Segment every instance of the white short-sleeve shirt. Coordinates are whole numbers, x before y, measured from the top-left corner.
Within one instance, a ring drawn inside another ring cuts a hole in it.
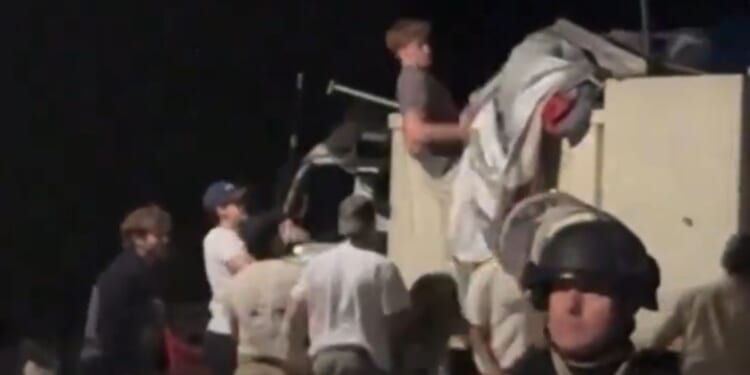
[[[542,345],[544,341],[544,322],[543,314],[535,311],[530,302],[522,292],[517,280],[503,270],[498,261],[490,261],[478,268],[472,275],[467,294],[464,310],[464,314],[468,322],[472,325],[488,329],[490,333],[490,346],[497,362],[504,369],[510,368],[517,359],[521,357],[528,348],[533,345]],[[474,359],[481,372],[488,368],[476,355]]]
[[[311,341],[309,353],[312,358],[324,349],[337,346],[360,346],[369,353],[374,363],[383,371],[390,371],[392,366],[390,352],[389,331],[386,318],[409,307],[409,295],[398,269],[391,261],[376,252],[357,248],[347,241],[332,249],[315,257],[307,264],[298,283],[292,291],[293,298],[304,300],[307,306],[309,334]]]
[[[229,283],[232,278],[232,274],[229,269],[228,263],[231,259],[246,252],[245,244],[239,236],[237,232],[224,227],[215,227],[205,236],[203,244],[203,249],[204,261],[207,279],[211,289],[212,297],[209,305],[209,309],[211,316],[207,330],[215,333],[224,334],[231,334],[229,320],[221,302],[223,294]]]

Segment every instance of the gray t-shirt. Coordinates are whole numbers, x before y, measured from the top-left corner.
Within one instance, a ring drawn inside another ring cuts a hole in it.
[[[449,91],[428,72],[416,67],[403,67],[397,81],[397,97],[402,115],[408,110],[418,110],[423,111],[428,123],[458,123],[459,112]],[[451,168],[460,154],[460,148],[457,144],[455,147],[437,147],[433,146],[417,155],[415,157],[432,177],[440,177]]]

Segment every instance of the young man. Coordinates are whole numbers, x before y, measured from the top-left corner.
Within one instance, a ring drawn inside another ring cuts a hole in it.
[[[453,272],[458,286],[459,300],[463,305],[470,275],[482,262],[489,258],[491,254],[468,254],[460,249],[447,249],[449,240],[446,235],[451,204],[451,185],[454,167],[461,154],[468,139],[475,110],[470,107],[459,113],[453,98],[448,89],[433,77],[429,70],[432,63],[432,57],[429,39],[431,26],[427,22],[414,19],[400,19],[386,33],[386,46],[401,63],[401,71],[398,78],[396,94],[403,120],[403,133],[406,146],[409,152],[436,184],[431,184],[430,189],[436,199],[420,200],[417,204],[424,204],[427,210],[435,210],[434,218],[422,224],[433,227],[431,232],[436,233],[436,241],[446,244],[444,248],[437,248],[435,251],[452,253]]]
[[[656,291],[659,285],[659,268],[654,259],[650,257],[640,239],[619,221],[595,220],[565,226],[554,234],[544,246],[538,260],[531,263],[528,276],[524,278],[523,285],[530,290],[534,307],[547,313],[546,328],[550,343],[549,349],[530,348],[507,372],[512,375],[581,374],[622,375],[679,374],[678,357],[673,353],[654,353],[636,352],[629,337],[635,328],[635,314],[641,308],[657,310]]]
[[[429,44],[430,26],[428,22],[412,19],[400,19],[386,33],[386,46],[401,63],[401,71],[398,78],[396,94],[403,120],[403,127],[406,143],[410,152],[422,165],[427,173],[434,177],[442,176],[450,169],[459,156],[468,137],[469,118],[459,126],[460,114],[448,89],[433,77],[429,70],[432,63],[431,49]]]
[[[396,266],[382,255],[376,252],[375,211],[372,203],[366,197],[354,195],[347,198],[341,203],[339,210],[339,232],[349,239],[334,248],[312,259],[305,268],[299,281],[292,291],[292,305],[287,313],[288,327],[292,342],[298,342],[300,333],[300,321],[308,322],[311,345],[308,352],[313,362],[313,372],[317,375],[356,375],[383,374],[392,371],[391,351],[393,338],[401,334],[403,326],[406,322],[403,315],[409,306],[409,295]]]
[[[203,196],[203,205],[205,209],[215,222],[215,227],[208,232],[204,239],[203,250],[205,269],[212,296],[209,306],[211,317],[208,325],[204,343],[204,351],[207,362],[215,375],[232,375],[236,366],[236,344],[232,337],[228,317],[220,301],[233,275],[237,273],[250,263],[251,259],[239,234],[240,225],[246,218],[245,210],[242,204],[246,189],[226,181],[219,181],[210,185]]]
[[[243,238],[255,261],[236,274],[227,288],[223,302],[229,316],[233,336],[238,342],[238,363],[235,375],[276,375],[295,374],[294,369],[298,367],[294,361],[294,349],[304,357],[303,342],[291,346],[282,330],[286,308],[289,304],[291,290],[296,283],[302,270],[302,263],[285,256],[289,253],[281,243],[278,232],[282,218],[258,220],[258,222],[243,233]]]
[[[124,250],[99,277],[96,288],[98,297],[98,311],[96,321],[96,331],[101,352],[101,364],[91,373],[102,374],[147,374],[156,371],[153,354],[144,352],[143,348],[150,344],[144,342],[147,331],[156,321],[158,313],[155,303],[156,296],[153,269],[155,265],[166,258],[172,219],[168,213],[156,205],[150,205],[138,209],[130,213],[121,224],[120,231]]]
[[[660,349],[666,348],[678,338],[682,337],[682,374],[750,374],[750,356],[747,351],[750,346],[750,234],[733,236],[728,242],[722,258],[722,264],[728,276],[714,283],[696,289],[686,294],[680,299],[671,315],[655,336],[653,347]]]

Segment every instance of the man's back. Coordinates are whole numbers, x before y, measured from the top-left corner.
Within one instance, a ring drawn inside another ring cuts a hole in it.
[[[238,351],[240,355],[247,355],[268,358],[284,359],[287,353],[286,339],[282,333],[282,325],[291,290],[296,283],[302,270],[300,265],[284,259],[270,259],[252,263],[236,274],[228,288],[226,304],[237,321],[239,332]]]
[[[386,317],[407,307],[409,303],[408,296],[396,266],[380,254],[354,247],[347,241],[333,249],[312,259],[306,268],[298,286],[304,293],[309,315],[309,329],[311,340],[310,355],[314,356],[324,349],[335,347],[360,347],[368,352],[377,366],[383,369],[391,368],[389,333]]]
[[[726,279],[695,290],[683,296],[676,307],[674,314],[657,336],[657,341],[664,337],[666,341],[670,336],[683,335],[683,372],[687,374],[715,373],[738,374],[750,373],[750,356],[747,349],[750,345],[750,286],[731,279]]]
[[[141,259],[132,251],[126,250],[121,253],[100,276],[97,283],[99,305],[97,323],[97,332],[105,359],[109,365],[115,366],[117,370],[147,365],[139,362],[146,360],[141,353],[142,338],[148,325],[154,322],[156,318],[153,302],[155,294],[152,274],[145,261]]]

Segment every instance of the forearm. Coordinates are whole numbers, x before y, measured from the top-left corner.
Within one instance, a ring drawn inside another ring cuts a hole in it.
[[[289,304],[284,318],[284,322],[282,326],[282,332],[286,339],[289,345],[291,355],[296,355],[301,349],[304,353],[305,347],[305,343],[307,335],[307,316],[306,305],[303,300],[293,300]]]
[[[426,130],[426,143],[444,144],[449,143],[461,143],[465,142],[467,131],[456,123],[431,123],[429,124],[425,124]]]
[[[648,346],[653,349],[667,349],[678,338],[683,335],[687,322],[691,321],[690,317],[686,315],[689,310],[691,295],[685,295],[676,305],[670,315],[666,318],[653,336],[651,342],[648,343]]]
[[[653,349],[665,349],[669,347],[676,339],[682,335],[682,330],[680,324],[674,320],[670,320],[672,319],[666,321],[662,327],[657,331],[653,338],[651,342],[648,346]]]

